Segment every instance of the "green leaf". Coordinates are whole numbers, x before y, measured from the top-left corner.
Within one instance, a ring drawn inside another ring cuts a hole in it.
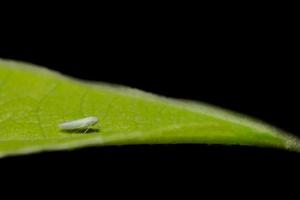
[[[177,100],[161,97],[130,88],[105,84],[80,81],[40,67],[25,63],[6,60],[0,60],[0,157],[11,155],[25,154],[44,151],[70,149],[89,146],[138,144],[192,143],[239,145],[248,145],[281,148],[299,152],[300,147],[298,139],[284,132],[234,113],[200,103]],[[63,132],[57,127],[62,122],[96,115],[100,122],[93,131],[85,134],[73,132]]]

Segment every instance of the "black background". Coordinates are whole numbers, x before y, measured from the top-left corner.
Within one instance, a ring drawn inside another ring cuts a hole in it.
[[[297,70],[299,66],[298,55],[298,33],[293,21],[293,12],[283,16],[279,12],[267,13],[263,10],[248,11],[244,9],[226,12],[221,8],[205,12],[205,8],[189,12],[189,10],[165,9],[157,11],[140,9],[140,10],[129,11],[121,8],[113,9],[105,12],[105,8],[98,10],[99,7],[80,10],[65,8],[52,10],[48,8],[35,10],[34,14],[15,17],[6,15],[6,23],[1,30],[0,57],[32,62],[78,78],[121,84],[170,97],[198,100],[253,116],[294,134],[300,136],[299,120],[297,116],[299,112],[299,74]],[[38,161],[38,166],[44,166],[50,163],[60,163],[71,167],[80,165],[94,169],[98,167],[125,166],[136,164],[143,169],[147,166],[156,169],[161,167],[161,163],[167,164],[172,163],[172,167],[185,166],[212,167],[218,171],[217,165],[225,169],[251,166],[255,169],[264,166],[293,168],[300,158],[298,154],[279,150],[250,147],[231,147],[200,145],[143,145],[138,146],[90,148],[66,152],[45,153],[23,157],[7,158],[0,161],[6,163],[21,162],[26,170],[26,163]]]

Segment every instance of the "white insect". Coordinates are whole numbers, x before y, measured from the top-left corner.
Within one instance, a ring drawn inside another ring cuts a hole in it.
[[[84,133],[86,133],[88,131],[90,127],[98,123],[98,118],[94,116],[90,116],[92,117],[88,117],[72,121],[65,122],[59,125],[59,128],[62,130],[66,131],[79,130],[86,129]]]

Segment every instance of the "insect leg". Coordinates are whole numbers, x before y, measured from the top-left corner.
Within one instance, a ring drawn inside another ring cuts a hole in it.
[[[87,133],[88,131],[91,127],[91,124],[90,127],[89,125],[83,134]]]

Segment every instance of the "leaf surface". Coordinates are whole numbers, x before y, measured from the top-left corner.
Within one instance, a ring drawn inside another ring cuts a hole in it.
[[[300,149],[298,139],[273,127],[261,123],[247,117],[201,103],[195,102],[171,99],[125,87],[77,80],[35,65],[7,60],[0,60],[0,157],[54,150],[70,149],[89,146],[140,144],[202,143],[209,144],[246,145],[281,148],[296,151]],[[88,133],[84,134],[80,132],[66,132],[59,130],[58,125],[66,121],[83,118],[96,115],[99,119],[99,124],[95,125]]]

